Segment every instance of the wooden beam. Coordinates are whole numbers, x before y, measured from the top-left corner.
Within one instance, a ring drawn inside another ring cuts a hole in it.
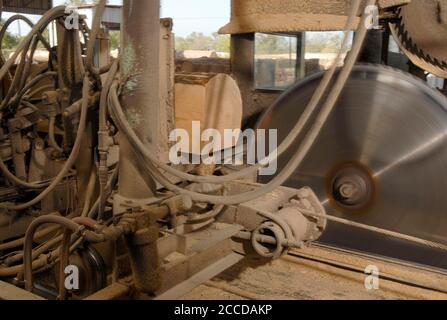
[[[12,285],[5,282],[0,281],[0,300],[16,301],[19,300],[21,301],[26,300],[26,301],[33,300],[31,301],[46,300],[42,298],[29,292]]]
[[[280,1],[264,0],[232,0],[232,13],[231,22],[222,28],[219,32],[225,34],[239,34],[261,32],[290,32],[313,31],[332,31],[343,30],[346,24],[347,18],[351,9],[351,0],[316,0],[312,1],[302,0],[284,0]],[[382,9],[399,5],[407,4],[411,0],[379,0],[379,5]],[[361,12],[357,13],[360,17]]]

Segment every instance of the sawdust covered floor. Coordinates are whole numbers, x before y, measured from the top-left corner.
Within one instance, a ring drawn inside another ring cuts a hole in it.
[[[447,274],[437,270],[432,270],[380,259],[348,253],[334,249],[313,247],[276,261],[266,262],[259,259],[246,259],[214,279],[197,288],[181,299],[188,300],[401,300],[428,299],[447,300]],[[367,266],[376,266],[380,271],[379,290],[368,290],[364,287],[367,275],[363,272]]]

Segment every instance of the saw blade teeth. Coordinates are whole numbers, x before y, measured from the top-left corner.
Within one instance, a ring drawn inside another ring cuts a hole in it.
[[[414,52],[415,52],[419,55],[418,56],[422,57],[426,55],[425,54],[423,50],[417,47],[417,45],[415,45]],[[430,59],[428,55],[427,54],[427,58]]]
[[[447,69],[447,64],[445,61],[433,58],[416,44],[409,34],[408,30],[405,28],[405,24],[397,23],[398,38],[403,46],[411,53],[415,55],[419,58],[429,63],[442,69]]]
[[[410,31],[414,26],[407,28],[408,19],[406,11],[403,10],[404,7],[400,7],[395,10],[397,17],[396,22],[393,22],[392,26],[395,32],[396,41],[404,48],[407,53],[413,55],[417,63],[417,59],[421,60],[421,63],[424,62],[431,65],[443,73],[447,68],[447,62],[440,57],[436,56],[429,52],[426,52],[423,47],[419,46],[417,40],[415,40]],[[432,72],[435,70],[431,70]]]

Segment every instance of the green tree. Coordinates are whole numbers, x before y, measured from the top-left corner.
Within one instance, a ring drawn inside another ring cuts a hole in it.
[[[114,50],[119,48],[120,46],[120,31],[111,31],[109,32],[110,40],[110,46],[111,50]]]
[[[312,53],[334,53],[338,52],[342,44],[343,34],[339,32],[317,32],[315,33],[306,33],[306,51]]]
[[[66,6],[79,6],[87,4],[87,1],[85,0],[66,0],[65,3]]]
[[[266,34],[257,34],[256,39],[256,54],[287,54],[291,51],[295,53],[296,51],[296,42],[292,37],[272,35]]]
[[[214,39],[214,47],[215,51],[219,52],[223,52],[228,53],[230,52],[231,41],[231,37],[228,35],[220,35],[217,33],[213,33],[212,35]]]
[[[230,52],[230,37],[226,35],[218,35],[216,32],[210,35],[206,35],[201,33],[194,32],[185,37],[176,36],[176,49],[180,51],[189,50],[202,50],[207,51],[226,52]]]
[[[2,45],[2,49],[6,49],[8,50],[15,49],[18,45],[19,43],[21,38],[17,35],[13,34],[9,32],[6,32],[4,37]],[[3,19],[0,23],[1,27],[3,27],[4,23]]]

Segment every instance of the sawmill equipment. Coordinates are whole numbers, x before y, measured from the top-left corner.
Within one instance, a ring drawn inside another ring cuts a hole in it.
[[[296,187],[304,185],[313,189],[329,214],[352,221],[447,245],[447,217],[445,213],[446,200],[444,196],[447,181],[443,174],[447,156],[444,146],[447,129],[447,99],[440,93],[428,87],[426,83],[410,75],[388,67],[364,64],[356,66],[333,112],[320,135],[305,160],[285,185]],[[331,224],[321,241],[367,252],[371,252],[433,265],[439,267],[445,267],[445,254],[434,249],[427,253],[427,247],[408,247],[400,240],[394,240],[369,232],[360,233],[337,224]],[[261,118],[259,128],[278,128],[279,142],[284,139],[301,116],[323,76],[319,73],[296,85],[282,96]],[[290,154],[285,153],[278,163],[279,168],[285,167]],[[298,147],[303,137],[298,137],[294,144]],[[267,182],[270,177],[261,177],[262,182]]]
[[[442,172],[446,162],[447,98],[411,76],[379,65],[356,65],[369,31],[370,7],[378,3],[383,17],[398,12],[397,22],[393,20],[396,35],[409,56],[416,55],[424,64],[415,63],[439,76],[445,66],[442,47],[424,40],[442,37],[441,31],[431,38],[418,32],[426,32],[412,16],[415,9],[434,19],[427,23],[443,24],[444,1],[426,1],[420,9],[412,0],[323,1],[320,9],[306,1],[263,1],[234,1],[232,22],[222,30],[241,35],[232,45],[251,39],[246,33],[262,32],[264,22],[271,32],[297,32],[307,30],[296,26],[302,16],[308,28],[345,31],[340,51],[328,71],[300,82],[281,96],[263,115],[257,129],[276,129],[279,134],[279,146],[267,147],[272,152],[249,163],[249,144],[243,145],[240,136],[203,149],[201,138],[212,130],[225,137],[225,130],[239,133],[247,119],[248,100],[258,98],[243,79],[247,74],[245,66],[232,65],[234,79],[230,74],[176,72],[172,19],[160,19],[160,1],[123,0],[120,51],[117,60],[100,51],[105,37],[99,33],[107,0],[99,0],[90,29],[84,16],[74,15],[63,6],[53,7],[35,24],[19,14],[8,19],[0,32],[0,44],[9,24],[22,19],[33,28],[8,59],[0,55],[0,280],[26,291],[27,297],[54,299],[177,299],[250,255],[268,263],[320,240],[368,245],[366,252],[382,247],[375,242],[393,238],[395,251],[402,243],[414,245],[404,249],[414,253],[414,246],[428,248],[445,255],[424,255],[417,262],[445,268],[447,217],[444,213],[447,181]],[[48,62],[32,63],[38,46],[48,49]],[[49,25],[56,31],[56,43],[49,44],[44,35]],[[276,161],[279,170],[270,176],[257,175]],[[346,233],[339,225],[373,234],[356,238],[355,231]],[[174,144],[186,131],[186,151]],[[77,285],[66,283],[73,271],[79,276]],[[243,153],[245,162],[231,161]],[[333,23],[322,24],[322,18],[331,18]],[[352,29],[357,33],[349,47]],[[0,292],[0,298],[8,298],[7,292]],[[399,258],[416,261],[405,255]]]
[[[159,1],[125,0],[123,8],[121,55],[118,59],[99,65],[93,62],[101,18],[107,2],[103,0],[98,5],[91,30],[82,16],[71,16],[63,6],[51,8],[36,25],[18,14],[6,21],[1,36],[14,20],[24,20],[33,28],[9,59],[3,58],[0,75],[3,80],[1,110],[1,141],[0,168],[2,172],[0,214],[0,279],[28,291],[28,296],[51,299],[101,299],[128,298],[171,299],[179,297],[243,259],[249,253],[268,259],[279,258],[294,248],[301,248],[320,237],[326,226],[325,211],[310,188],[294,189],[282,187],[280,181],[264,186],[248,181],[238,181],[257,172],[258,167],[225,174],[225,167],[200,163],[182,167],[170,166],[168,139],[173,123],[173,92],[177,92],[178,111],[189,106],[181,101],[196,96],[196,113],[214,112],[214,120],[204,125],[221,129],[241,129],[240,93],[234,81],[228,75],[178,75],[174,86],[172,21],[159,17]],[[39,44],[48,50],[49,62],[33,65],[33,56]],[[42,34],[51,23],[56,25],[57,45],[52,47]],[[78,277],[76,285],[67,284],[67,276],[73,269]],[[233,111],[219,124],[219,115],[229,104]],[[79,29],[69,23],[73,18],[79,18]],[[194,120],[185,111],[182,122]],[[1,298],[7,298],[8,292],[0,292]]]
[[[389,25],[394,38],[402,50],[414,64],[424,70],[442,78],[447,78],[447,54],[445,40],[447,37],[447,1],[443,0],[418,0],[410,3],[396,9],[397,18]]]
[[[359,65],[355,69],[325,127],[301,166],[285,185],[296,187],[303,185],[313,188],[329,214],[347,220],[343,223],[332,221],[320,242],[327,244],[443,268],[447,265],[445,253],[436,246],[419,243],[409,243],[401,238],[397,239],[390,234],[380,235],[374,232],[375,227],[443,244],[447,242],[445,231],[447,227],[444,210],[442,193],[444,158],[443,151],[446,102],[445,97],[422,81],[400,71],[376,65]],[[400,6],[381,10],[382,25],[386,26],[388,21],[391,32],[404,54],[417,66],[426,72],[445,78],[446,27],[445,18],[446,1],[423,0],[407,3]],[[284,139],[304,112],[307,104],[323,78],[323,73],[304,80],[282,95],[262,116],[258,124],[259,128],[278,128],[280,141]],[[372,226],[360,231],[347,221]],[[287,154],[279,162],[279,168],[286,167]],[[270,177],[260,177],[263,183],[269,181]],[[302,137],[295,141],[296,148],[300,145]],[[312,127],[309,121],[307,130]]]

